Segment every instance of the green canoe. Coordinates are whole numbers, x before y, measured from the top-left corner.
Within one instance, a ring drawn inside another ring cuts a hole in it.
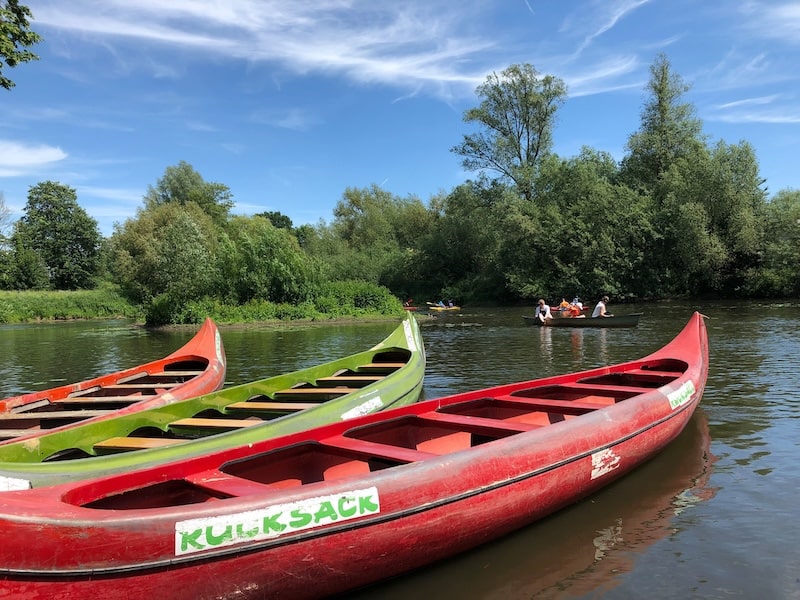
[[[421,393],[426,363],[424,347],[418,324],[410,312],[400,325],[384,340],[370,350],[306,369],[228,388],[176,403],[42,435],[32,439],[0,443],[0,491],[42,486],[100,476],[164,463],[302,430],[327,423],[415,402]]]

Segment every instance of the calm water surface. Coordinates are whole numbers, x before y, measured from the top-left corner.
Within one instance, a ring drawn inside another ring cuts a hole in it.
[[[800,456],[800,399],[797,392],[800,367],[800,302],[772,306],[758,303],[732,304],[680,303],[611,307],[616,314],[645,311],[637,329],[569,330],[525,327],[521,317],[532,310],[466,308],[459,314],[421,321],[428,359],[423,396],[429,398],[493,385],[583,369],[638,358],[662,346],[680,330],[695,309],[708,316],[711,366],[703,402],[684,433],[658,457],[595,496],[500,540],[431,567],[348,595],[357,600],[413,598],[693,598],[800,599],[800,521],[798,460]],[[167,355],[191,337],[193,330],[147,331],[122,320],[0,327],[0,397],[87,378]],[[390,332],[394,324],[374,323],[304,327],[221,329],[228,358],[227,386],[299,368],[369,348]]]

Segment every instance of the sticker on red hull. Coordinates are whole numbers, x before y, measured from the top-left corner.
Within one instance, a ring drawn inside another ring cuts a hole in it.
[[[592,464],[591,479],[593,480],[617,469],[622,458],[609,448],[592,454]]]
[[[175,523],[175,555],[182,555],[244,543],[274,538],[304,530],[328,525],[380,512],[380,503],[377,488],[372,487],[271,506],[256,510],[239,513],[180,521]]]
[[[673,410],[690,401],[695,393],[696,389],[692,381],[693,380],[688,380],[677,390],[667,395],[670,405]]]

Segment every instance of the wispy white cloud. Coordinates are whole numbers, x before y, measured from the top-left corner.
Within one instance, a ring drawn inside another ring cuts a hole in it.
[[[69,156],[61,148],[47,145],[32,145],[10,140],[0,140],[0,177],[14,177],[37,172],[40,168],[65,159]]]
[[[585,35],[579,47],[575,50],[574,55],[578,56],[598,38],[612,29],[626,16],[652,0],[601,0],[594,3],[595,11],[587,14],[585,6],[580,7],[580,15],[574,14],[562,27],[562,31],[566,28],[576,28],[583,29],[587,27],[591,29]]]
[[[706,118],[711,121],[730,123],[795,124],[800,123],[800,110],[794,98],[786,95],[774,94],[771,95],[745,98],[717,104],[712,106],[708,109]]]
[[[741,11],[746,17],[746,29],[755,34],[768,39],[776,39],[792,45],[800,45],[800,5],[796,2],[783,2],[779,3],[772,2],[748,2],[741,7]]]
[[[491,38],[465,35],[459,21],[468,10],[443,10],[435,3],[376,3],[366,0],[321,0],[311,3],[282,0],[230,0],[224,3],[148,0],[133,3],[121,0],[106,0],[101,8],[89,0],[76,0],[67,6],[54,0],[42,0],[32,5],[36,22],[47,27],[78,32],[105,45],[114,37],[168,45],[185,52],[224,56],[249,61],[264,61],[295,73],[337,73],[364,82],[390,83],[396,85],[426,83],[472,84],[476,76],[483,73],[480,54],[496,44]],[[165,77],[174,77],[178,72],[158,61],[143,61],[140,65],[148,65]],[[464,61],[475,63],[476,74],[464,76]],[[129,69],[131,59],[122,53],[114,53]]]
[[[778,95],[771,95],[769,96],[764,96],[733,101],[717,105],[713,108],[720,109],[726,109],[739,108],[749,106],[766,105],[771,104],[778,99]]]
[[[641,88],[644,82],[637,74],[641,65],[639,59],[634,55],[608,57],[603,62],[594,65],[589,69],[585,69],[567,74],[564,78],[568,86],[570,97],[576,97],[596,94],[613,90],[626,89],[633,87]]]

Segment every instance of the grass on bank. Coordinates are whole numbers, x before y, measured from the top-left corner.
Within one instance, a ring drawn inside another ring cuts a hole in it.
[[[141,320],[144,315],[142,308],[128,303],[113,287],[94,290],[64,291],[0,291],[0,323],[23,323],[41,321],[78,319],[113,318],[123,317]]]
[[[351,281],[324,284],[312,300],[298,304],[278,304],[263,300],[254,300],[240,306],[228,305],[214,299],[176,303],[165,297],[158,297],[147,307],[132,304],[123,297],[116,286],[105,284],[94,290],[66,291],[0,291],[0,323],[24,323],[42,321],[80,319],[127,318],[153,325],[178,324],[200,324],[207,316],[222,324],[307,320],[318,321],[345,318],[400,316],[404,314],[401,303],[388,289],[364,282]]]

